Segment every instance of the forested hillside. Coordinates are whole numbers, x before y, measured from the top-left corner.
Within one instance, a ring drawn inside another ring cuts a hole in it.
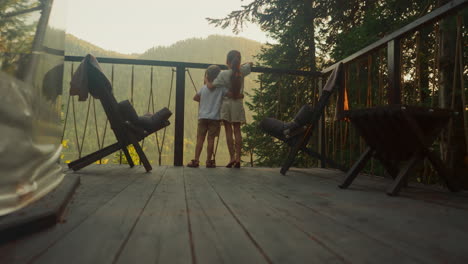
[[[66,34],[66,49],[65,51],[66,55],[70,55],[83,56],[89,53],[97,57],[108,57],[129,58],[136,58],[139,54],[130,55],[122,54],[117,52],[106,50],[84,40],[78,38],[70,34]]]
[[[66,55],[72,55],[83,56],[89,53],[99,57],[127,58],[155,60],[224,64],[227,52],[232,49],[238,49],[242,54],[244,62],[251,61],[255,62],[254,56],[260,52],[261,43],[243,38],[214,35],[206,38],[194,38],[180,41],[170,46],[152,48],[142,54],[134,54],[128,55],[106,50],[68,34],[66,44]],[[113,81],[114,93],[118,100],[132,99],[138,113],[143,114],[147,112],[151,87],[151,67],[143,66],[134,66],[133,85],[133,98],[131,94],[132,86],[132,66],[126,65],[114,65],[114,72],[112,80],[112,65],[101,64],[103,69],[109,79]],[[185,132],[185,148],[184,159],[187,163],[193,156],[196,133],[198,104],[192,100],[196,87],[197,91],[203,84],[203,70],[189,69],[195,83],[195,89],[187,72],[186,77]],[[175,72],[169,67],[153,67],[153,86],[155,110],[168,106],[174,112],[175,100]],[[96,101],[96,117],[98,124],[98,130],[96,134],[94,117],[94,109],[91,105],[84,141],[82,155],[96,150],[103,137],[105,126],[105,116],[98,101]],[[78,157],[78,150],[73,119],[71,103],[65,136],[67,146],[64,152],[63,160],[72,160]],[[167,130],[162,149],[162,164],[170,165],[173,161],[174,121],[174,116],[169,120],[173,123]],[[89,100],[85,102],[75,102],[78,138],[80,143],[84,132]],[[157,165],[159,156],[156,138],[152,136],[145,143],[144,147],[151,161]],[[216,159],[219,165],[229,162],[224,138],[223,129]],[[64,116],[65,118],[68,96],[68,91],[71,73],[71,63],[67,63],[65,68],[64,89]],[[252,75],[246,78],[246,93],[257,87],[256,74]],[[108,127],[105,139],[105,145],[112,143],[114,137]],[[107,158],[109,162],[118,162],[118,157],[112,156]],[[164,134],[160,132],[158,141],[161,146]],[[170,93],[172,76],[174,76],[172,88],[172,93]],[[204,153],[201,158],[203,164],[205,158]],[[74,63],[75,71],[79,63]],[[252,114],[248,111],[248,120]],[[152,113],[152,106],[148,111]]]

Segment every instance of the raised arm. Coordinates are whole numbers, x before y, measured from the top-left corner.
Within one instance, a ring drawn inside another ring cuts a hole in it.
[[[216,87],[214,85],[213,82],[211,82],[207,80],[206,79],[206,83],[205,83],[208,89],[212,89]]]
[[[243,64],[242,64],[240,68],[240,70],[243,76],[246,76],[250,74],[251,72],[251,68],[253,64],[252,62],[248,62]]]

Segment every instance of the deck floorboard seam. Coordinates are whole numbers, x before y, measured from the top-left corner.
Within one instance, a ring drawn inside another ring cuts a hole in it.
[[[235,214],[231,208],[229,206],[224,200],[217,190],[216,190],[214,186],[204,175],[204,177],[206,181],[217,195],[222,203],[232,216],[234,219],[243,230],[248,238],[252,242],[259,252],[264,258],[267,263],[272,264],[273,264],[273,262],[269,256],[267,255],[265,251],[258,242],[254,239],[252,235],[245,226]]]
[[[184,188],[185,202],[187,215],[187,225],[189,236],[189,243],[191,252],[192,260],[192,264],[197,264],[197,260],[195,248],[195,242],[193,238],[193,234],[192,229],[190,215],[190,210],[188,201],[187,196],[187,192],[185,176],[185,170],[184,168],[182,173]]]
[[[128,242],[133,233],[134,230],[139,221],[141,216],[145,210],[151,199],[156,190],[160,184],[165,175],[167,168],[165,168],[164,171],[155,186],[151,193],[148,197],[144,205],[139,214],[135,220],[133,224],[126,237],[119,248],[118,249],[113,259],[112,264],[118,263],[117,262],[121,254]]]

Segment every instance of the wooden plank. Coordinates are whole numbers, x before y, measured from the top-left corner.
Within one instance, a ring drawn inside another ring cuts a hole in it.
[[[266,203],[255,199],[255,195],[246,192],[237,186],[232,186],[226,177],[237,177],[242,174],[245,169],[219,169],[206,172],[205,175],[209,183],[218,194],[219,198],[230,212],[263,253],[270,263],[347,263],[342,257],[307,235],[292,224],[286,221],[273,210]]]
[[[101,166],[93,166],[84,170],[79,173],[76,172],[72,174],[80,175],[81,183],[71,200],[65,209],[59,224],[51,228],[25,238],[5,244],[0,246],[0,263],[25,263],[32,259],[43,252],[67,233],[81,223],[101,206],[112,198],[134,180],[134,177],[129,177],[122,168],[122,166]],[[103,190],[102,186],[112,186]]]
[[[466,223],[468,211],[455,209],[401,197],[390,198],[381,194],[381,190],[375,190],[353,185],[353,191],[340,191],[335,187],[334,182],[305,173],[292,170],[290,177],[285,177],[272,173],[259,173],[259,176],[251,179],[270,188],[273,193],[290,199],[299,205],[327,217],[332,221],[357,230],[371,238],[392,245],[396,249],[427,263],[468,263],[468,256],[466,250],[468,227]]]
[[[127,241],[115,259],[116,263],[188,263],[192,262],[191,243],[191,238],[189,233],[186,202],[183,180],[183,167],[176,167],[174,168],[168,168],[160,184],[155,192],[150,199],[145,209]]]
[[[427,185],[415,182],[410,182],[408,187],[403,188],[400,193],[400,196],[411,199],[444,206],[445,207],[460,209],[468,211],[468,191],[461,191],[456,193],[450,192],[443,186],[435,185]],[[369,191],[379,191],[386,190],[393,180],[390,178],[384,178],[380,176],[375,176],[367,174],[361,174],[354,182],[353,186],[354,186],[358,189],[365,189]],[[315,168],[311,169],[303,169],[295,168],[296,173],[303,175],[312,175],[316,180],[321,179],[325,181],[335,181],[337,184],[343,181],[344,174],[336,170]]]
[[[270,190],[269,184],[260,183],[254,179],[259,175],[259,170],[244,170],[247,171],[235,177],[228,177],[230,186],[236,186],[255,197],[255,199],[263,202],[279,216],[289,223],[295,226],[305,234],[318,242],[324,247],[338,255],[342,256],[343,260],[348,263],[395,263],[395,259],[398,259],[398,263],[414,263],[420,261],[416,258],[408,255],[392,246],[391,244],[384,241],[376,240],[351,227],[330,220],[330,218],[300,205],[287,197],[280,195]]]
[[[152,192],[156,188],[162,173],[140,173],[133,176],[137,179],[123,189],[115,196],[77,226],[54,243],[44,252],[42,252],[32,260],[32,263],[110,263],[129,233],[131,229],[138,219],[138,217]],[[121,166],[121,172],[135,172],[135,169],[123,169]],[[101,190],[105,186],[100,186]],[[141,171],[141,167],[137,167]]]
[[[185,168],[184,172],[187,200],[190,216],[191,227],[196,255],[197,263],[269,263],[241,227],[232,216],[203,175],[211,172],[216,173],[210,169],[202,168],[198,169]]]

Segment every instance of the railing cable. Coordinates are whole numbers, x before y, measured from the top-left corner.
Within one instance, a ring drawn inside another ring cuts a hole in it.
[[[159,165],[161,165],[161,161],[162,161],[161,157],[165,141],[166,136],[167,126],[163,128],[163,134],[161,142],[160,142],[156,131],[155,135],[156,133],[156,140],[159,157],[158,158]],[[169,109],[170,108],[172,93],[174,85],[174,75],[176,71],[174,68],[172,68],[171,81],[167,108]]]
[[[154,102],[153,83],[153,71],[154,69],[152,65],[150,75],[150,88],[148,102],[147,109],[147,113],[151,112],[150,111],[150,106],[153,114],[155,111]],[[144,148],[145,140],[146,139],[143,139],[142,144],[142,149]],[[156,137],[156,141],[158,140],[157,137],[157,133],[154,133],[155,137]],[[141,159],[140,161],[140,166],[141,164]],[[160,163],[159,165],[161,165]]]

